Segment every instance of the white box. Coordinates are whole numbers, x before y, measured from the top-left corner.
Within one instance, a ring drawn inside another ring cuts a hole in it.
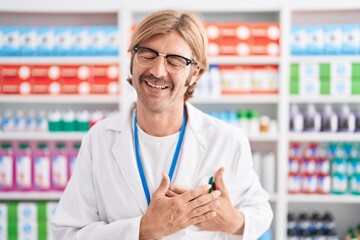
[[[319,55],[324,53],[325,43],[325,34],[324,30],[322,26],[317,26],[313,25],[315,26],[309,26],[306,28],[307,34],[307,44],[306,53],[310,55]]]
[[[340,25],[329,25],[325,26],[325,54],[341,54],[343,45],[343,33],[342,29]]]
[[[38,225],[36,221],[28,221],[22,220],[24,221],[18,221],[18,239],[20,240],[35,239],[33,240],[38,239]]]
[[[301,80],[300,83],[300,89],[299,94],[303,96],[319,96],[320,92],[320,82],[319,80],[314,78],[315,79],[311,79]]]
[[[330,85],[330,94],[334,96],[350,96],[351,94],[351,81],[350,77],[346,78],[331,78]]]
[[[72,28],[73,42],[71,51],[75,56],[90,55],[89,52],[91,51],[89,50],[90,44],[90,36],[88,28],[84,26],[77,26]]]
[[[319,79],[320,75],[320,67],[319,63],[302,63],[300,64],[299,65],[299,80],[301,81],[311,79]]]
[[[291,33],[291,54],[294,55],[299,55],[304,54],[306,53],[307,43],[307,32],[305,27],[303,26],[292,26]]]
[[[342,25],[343,36],[342,53],[345,54],[359,54],[360,52],[360,25],[352,24]]]
[[[352,73],[352,63],[349,61],[335,61],[330,63],[330,77],[333,78],[349,78],[350,80]]]
[[[18,206],[18,220],[21,221],[37,221],[37,207],[36,203],[19,203]]]
[[[19,55],[20,41],[20,33],[18,28],[16,27],[8,26],[4,26],[3,28],[2,26],[3,36],[3,45],[1,53],[2,56],[17,56]]]
[[[60,26],[62,27],[56,27],[55,30],[55,45],[56,55],[61,56],[73,55],[72,54],[72,52],[71,52],[73,44],[73,37],[71,27],[66,27]]]

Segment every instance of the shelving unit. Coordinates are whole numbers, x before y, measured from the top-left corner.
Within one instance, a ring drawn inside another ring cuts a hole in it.
[[[327,103],[336,104],[346,103],[351,104],[360,104],[360,96],[343,97],[323,96],[314,97],[306,96],[294,96],[289,94],[290,63],[298,63],[313,62],[317,63],[339,61],[359,62],[359,55],[351,56],[291,56],[289,48],[291,25],[298,24],[360,23],[360,2],[356,0],[341,1],[333,0],[328,1],[322,0],[314,1],[308,0],[298,1],[274,0],[265,2],[258,0],[239,3],[235,0],[227,0],[220,2],[213,0],[184,0],[180,2],[161,0],[153,0],[150,5],[141,0],[137,0],[124,3],[113,0],[107,0],[100,3],[95,1],[88,2],[67,0],[55,3],[42,0],[33,0],[30,4],[24,0],[0,1],[0,20],[2,24],[19,25],[42,25],[43,19],[53,19],[46,24],[53,25],[57,23],[72,25],[108,23],[120,26],[119,47],[121,54],[117,57],[0,57],[0,64],[13,64],[17,63],[32,64],[103,64],[118,63],[121,67],[120,81],[121,89],[119,96],[98,95],[84,96],[65,95],[55,96],[34,96],[0,95],[0,112],[9,107],[19,108],[23,103],[26,107],[34,104],[49,109],[54,105],[76,109],[83,108],[101,108],[121,110],[123,105],[134,99],[134,94],[126,80],[129,72],[129,55],[126,54],[129,41],[129,30],[131,25],[138,22],[149,13],[158,9],[173,8],[201,12],[205,21],[218,21],[222,22],[239,21],[275,21],[279,22],[281,32],[280,57],[213,57],[209,59],[210,64],[229,65],[235,64],[242,65],[279,65],[279,94],[261,95],[233,95],[210,98],[194,98],[189,101],[201,109],[221,109],[254,108],[271,113],[277,122],[278,128],[276,134],[269,135],[249,136],[252,147],[271,149],[276,154],[276,194],[271,194],[270,199],[275,215],[273,223],[274,239],[286,239],[287,215],[288,208],[295,206],[320,206],[324,203],[334,205],[335,213],[340,215],[340,220],[345,226],[338,226],[341,234],[346,231],[348,221],[343,221],[341,208],[345,208],[348,213],[350,208],[360,209],[360,196],[338,195],[309,195],[299,194],[293,195],[287,194],[289,142],[360,142],[360,133],[297,133],[289,132],[288,125],[290,104],[306,104],[310,103],[321,104]],[[71,140],[78,141],[82,139],[84,133],[58,133],[0,132],[0,140]],[[60,198],[61,192],[31,193],[18,192],[6,193],[1,192],[0,201],[25,200],[56,200]],[[358,221],[359,214],[353,216],[353,221]]]

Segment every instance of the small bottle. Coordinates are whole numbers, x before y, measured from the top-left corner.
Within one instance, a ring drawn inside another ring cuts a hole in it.
[[[37,148],[37,150],[34,157],[34,188],[37,190],[49,190],[51,185],[50,184],[51,163],[50,158],[50,152],[47,144],[45,143],[38,143]]]
[[[300,111],[298,107],[298,105],[294,104],[292,106],[291,104],[290,115],[290,131],[298,132],[302,132],[304,128],[304,117],[302,113]]]
[[[321,118],[321,131],[326,132],[336,132],[338,127],[338,116],[334,113],[330,104],[326,104],[324,107],[324,109]]]
[[[18,110],[16,113],[16,115],[14,123],[14,130],[17,131],[25,131],[26,122],[25,115],[23,110]]]
[[[66,132],[73,131],[75,131],[75,112],[71,110],[67,110],[62,113],[62,130]]]
[[[0,191],[4,191],[13,190],[14,186],[14,153],[12,145],[10,142],[4,142],[1,144],[0,157]]]
[[[317,111],[314,104],[308,104],[307,107],[306,111],[304,115],[304,131],[313,132],[318,132],[320,131],[321,123],[321,117],[319,113]]]
[[[51,180],[53,190],[63,190],[65,187],[67,183],[68,179],[68,153],[65,145],[62,141],[56,144],[55,152],[52,155],[51,168],[52,166],[51,176],[52,182]]]
[[[30,110],[27,114],[25,121],[25,130],[28,131],[35,131],[36,129],[36,123],[35,112],[34,110]]]
[[[341,106],[341,109],[338,116],[339,120],[338,121],[338,131],[343,132],[354,132],[355,130],[355,115],[350,111],[350,107],[349,106],[344,104],[344,105]]]
[[[6,110],[4,116],[2,120],[2,130],[5,132],[9,132],[14,131],[15,125],[15,119],[11,110]]]
[[[48,131],[48,120],[46,116],[46,112],[44,110],[40,110],[36,118],[36,130],[41,132],[45,132]]]
[[[76,131],[79,131],[84,132],[88,131],[88,130],[90,126],[90,114],[85,110],[81,110],[76,113]]]
[[[33,176],[32,167],[32,160],[31,149],[29,143],[24,142],[20,142],[18,146],[18,150],[16,154],[15,177],[16,175],[16,186],[17,190],[31,190],[32,186],[32,174]]]
[[[250,129],[249,135],[252,136],[258,136],[259,134],[259,124],[260,126],[259,119],[259,115],[257,111],[253,110],[249,110],[247,115],[249,123],[249,131]]]
[[[221,95],[221,74],[218,65],[210,65],[209,71],[210,77],[210,96],[213,97],[220,97]]]
[[[62,131],[61,116],[61,112],[59,110],[56,110],[49,112],[48,117],[48,130],[51,132],[57,132]]]

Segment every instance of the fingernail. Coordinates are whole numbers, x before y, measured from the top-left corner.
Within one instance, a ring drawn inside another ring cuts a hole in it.
[[[221,194],[222,193],[218,190],[216,190],[213,192],[216,197],[219,197]]]

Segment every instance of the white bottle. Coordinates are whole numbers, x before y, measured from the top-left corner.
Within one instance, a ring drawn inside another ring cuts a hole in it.
[[[263,154],[262,165],[262,173],[263,185],[265,189],[270,194],[274,194],[275,192],[275,163],[276,159],[275,158],[275,154],[272,152],[267,152]]]
[[[354,132],[355,128],[355,117],[354,113],[351,112],[350,109],[349,105],[345,104],[344,103],[341,107],[341,109],[338,116],[339,117],[338,124],[338,131],[343,132]]]
[[[213,97],[220,97],[221,95],[221,76],[220,71],[218,65],[211,65],[210,68],[209,72],[210,78],[210,96]]]
[[[303,131],[304,125],[304,117],[300,111],[298,105],[294,104],[292,106],[291,104],[290,115],[290,131],[301,132]]]
[[[338,117],[334,112],[331,105],[330,104],[326,104],[324,107],[324,109],[321,118],[321,131],[328,132],[336,132],[338,128]]]

